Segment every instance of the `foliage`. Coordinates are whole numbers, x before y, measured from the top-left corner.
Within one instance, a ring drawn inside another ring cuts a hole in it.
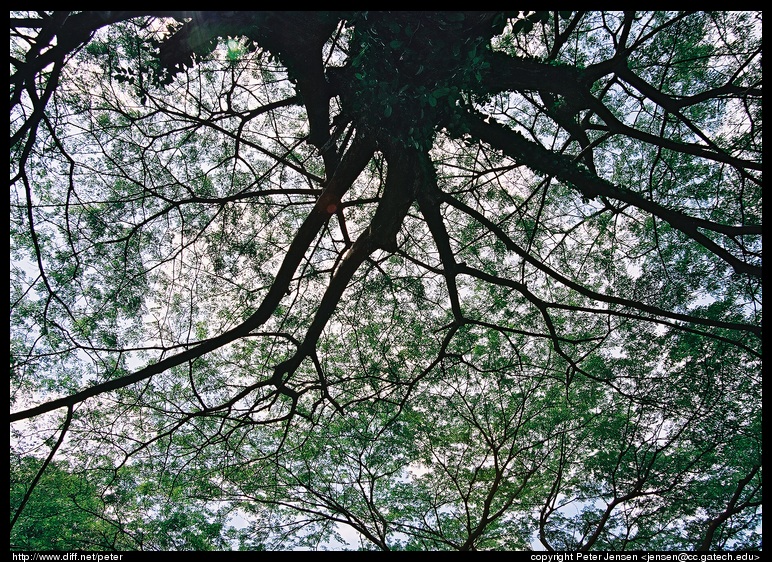
[[[48,466],[11,533],[11,548],[15,550],[57,550],[62,551],[85,550],[222,550],[230,547],[225,526],[226,514],[198,506],[187,497],[178,484],[166,482],[164,488],[154,488],[150,481],[138,482],[136,469],[123,470],[120,478],[97,469],[75,473],[67,463],[59,462]],[[34,457],[14,455],[12,450],[10,469],[10,503],[12,507],[20,504],[40,465]],[[170,490],[173,497],[164,497]]]
[[[106,550],[714,550],[761,549],[761,223],[762,215],[761,12],[86,11],[11,12],[10,238],[11,536],[13,549]]]

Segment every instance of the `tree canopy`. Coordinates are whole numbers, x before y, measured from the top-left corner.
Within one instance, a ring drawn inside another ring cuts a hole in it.
[[[761,251],[762,215],[761,12],[181,11],[10,12],[10,318],[11,546],[16,549],[731,550],[761,548]]]

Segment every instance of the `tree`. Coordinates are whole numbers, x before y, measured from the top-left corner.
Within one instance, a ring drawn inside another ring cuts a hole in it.
[[[294,548],[632,550],[761,549],[761,12],[11,12],[11,203],[10,359],[12,456],[11,534],[20,548],[76,548],[74,540],[108,549]],[[42,512],[61,501],[80,530],[72,536],[45,529],[46,543],[35,542]]]
[[[179,482],[172,482],[170,477],[156,483],[149,481],[139,465],[119,472],[94,468],[74,472],[67,463],[55,462],[48,466],[35,488],[38,492],[28,494],[41,465],[34,456],[22,457],[11,452],[11,507],[25,505],[11,531],[11,548],[15,550],[87,550],[219,550],[228,549],[230,536],[226,529],[227,510],[218,510],[192,503]]]

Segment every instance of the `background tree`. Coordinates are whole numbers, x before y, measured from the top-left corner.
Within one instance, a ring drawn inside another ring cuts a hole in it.
[[[20,548],[213,549],[361,548],[366,549],[761,549],[761,12],[11,12],[10,132],[12,544]]]

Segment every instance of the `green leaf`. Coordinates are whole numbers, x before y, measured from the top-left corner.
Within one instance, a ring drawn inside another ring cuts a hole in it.
[[[532,21],[528,19],[518,19],[513,25],[513,32],[517,34],[518,33],[527,34],[532,30],[534,25]]]

